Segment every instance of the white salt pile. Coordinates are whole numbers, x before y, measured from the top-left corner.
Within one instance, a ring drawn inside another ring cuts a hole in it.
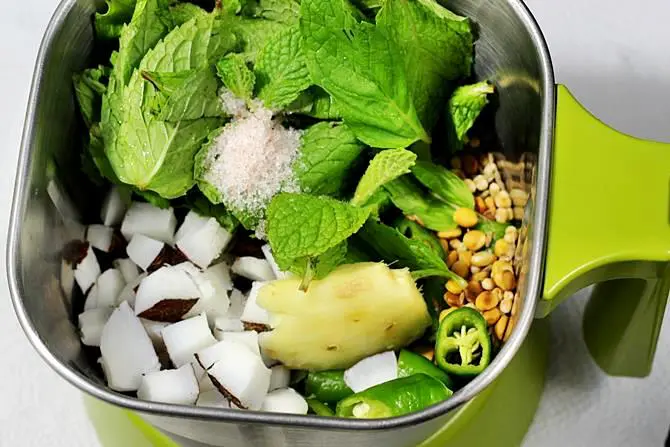
[[[214,142],[207,154],[206,164],[209,168],[205,175],[205,180],[217,189],[223,198],[223,202],[230,208],[241,210],[253,216],[260,216],[272,197],[281,191],[286,192],[296,192],[300,189],[293,173],[292,166],[299,154],[301,131],[293,129],[288,129],[272,118],[272,111],[254,103],[253,111],[242,110],[234,98],[221,94],[225,107],[235,114],[233,120],[225,126],[222,133]]]

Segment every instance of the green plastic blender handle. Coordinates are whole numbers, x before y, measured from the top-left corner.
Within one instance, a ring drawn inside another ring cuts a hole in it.
[[[620,133],[605,125],[583,108],[564,86],[558,86],[550,200],[549,204],[548,237],[543,298],[538,305],[538,316],[545,316],[563,300],[584,287],[597,283],[584,314],[583,328],[586,344],[596,363],[609,375],[643,377],[650,373],[670,286],[670,145],[638,139]]]

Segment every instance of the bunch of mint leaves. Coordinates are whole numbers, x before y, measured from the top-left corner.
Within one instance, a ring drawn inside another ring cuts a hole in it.
[[[171,0],[107,0],[105,9],[95,15],[96,48],[114,48],[105,61],[74,76],[74,88],[87,133],[81,168],[91,177],[115,184],[158,206],[181,206],[212,215],[230,230],[241,224],[253,230],[243,214],[227,210],[218,192],[203,180],[202,156],[230,119],[218,96],[223,87],[242,100],[260,99],[277,117],[303,130],[299,158],[293,169],[302,192],[276,194],[265,211],[267,237],[280,268],[300,274],[321,277],[342,263],[380,260],[417,271],[417,277],[434,276],[459,280],[446,266],[438,243],[425,243],[430,231],[420,241],[398,229],[403,216],[415,216],[430,230],[439,231],[454,228],[453,212],[458,206],[474,207],[472,195],[461,179],[432,159],[431,153],[459,150],[493,90],[488,82],[470,83],[474,52],[472,23],[432,0],[389,0],[353,4],[345,0],[218,0],[209,6]],[[430,147],[436,133],[449,134],[450,148]]]

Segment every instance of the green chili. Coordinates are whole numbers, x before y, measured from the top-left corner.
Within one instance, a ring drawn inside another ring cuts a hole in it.
[[[447,373],[454,376],[470,377],[475,376],[482,372],[490,362],[491,354],[491,342],[486,321],[482,315],[476,310],[468,307],[462,307],[446,315],[440,324],[436,338],[435,356],[438,366]]]
[[[338,403],[336,411],[337,416],[350,418],[369,419],[399,416],[421,410],[446,399],[453,394],[442,382],[422,373],[400,378],[380,384],[348,397]]]
[[[308,404],[309,412],[321,416],[336,416],[333,410],[325,404],[313,398],[309,398],[305,400]]]
[[[305,392],[307,396],[311,395],[321,402],[330,403],[336,403],[354,393],[346,384],[344,380],[344,370],[328,370],[330,371],[309,372],[305,381]]]
[[[445,384],[449,389],[453,388],[453,382],[446,373],[436,366],[430,361],[424,357],[411,351],[405,350],[404,349],[400,351],[398,358],[398,377],[408,377],[415,374],[422,373],[426,374],[436,379]]]

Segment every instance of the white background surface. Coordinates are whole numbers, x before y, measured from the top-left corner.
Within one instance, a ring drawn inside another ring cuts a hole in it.
[[[527,0],[548,40],[558,81],[568,86],[583,104],[604,121],[622,131],[641,137],[670,142],[670,27],[667,22],[670,12],[668,0],[639,0],[633,3],[619,0]],[[580,314],[584,299],[577,299],[558,309],[552,322],[553,342],[548,382],[540,409],[525,442],[525,447],[582,446],[625,446],[654,447],[663,445],[670,422],[670,323],[664,326],[652,375],[644,380],[606,378],[589,359],[580,334]],[[1,274],[0,291],[0,350],[3,360],[0,370],[0,447],[43,446],[57,447],[98,446],[95,435],[83,412],[77,392],[58,377],[39,359],[21,333],[10,306],[5,275]],[[4,245],[15,167],[29,84],[40,39],[58,0],[3,0],[0,18],[0,130],[0,142],[3,152],[4,175],[0,177],[0,232],[2,238],[1,269],[4,273]]]

